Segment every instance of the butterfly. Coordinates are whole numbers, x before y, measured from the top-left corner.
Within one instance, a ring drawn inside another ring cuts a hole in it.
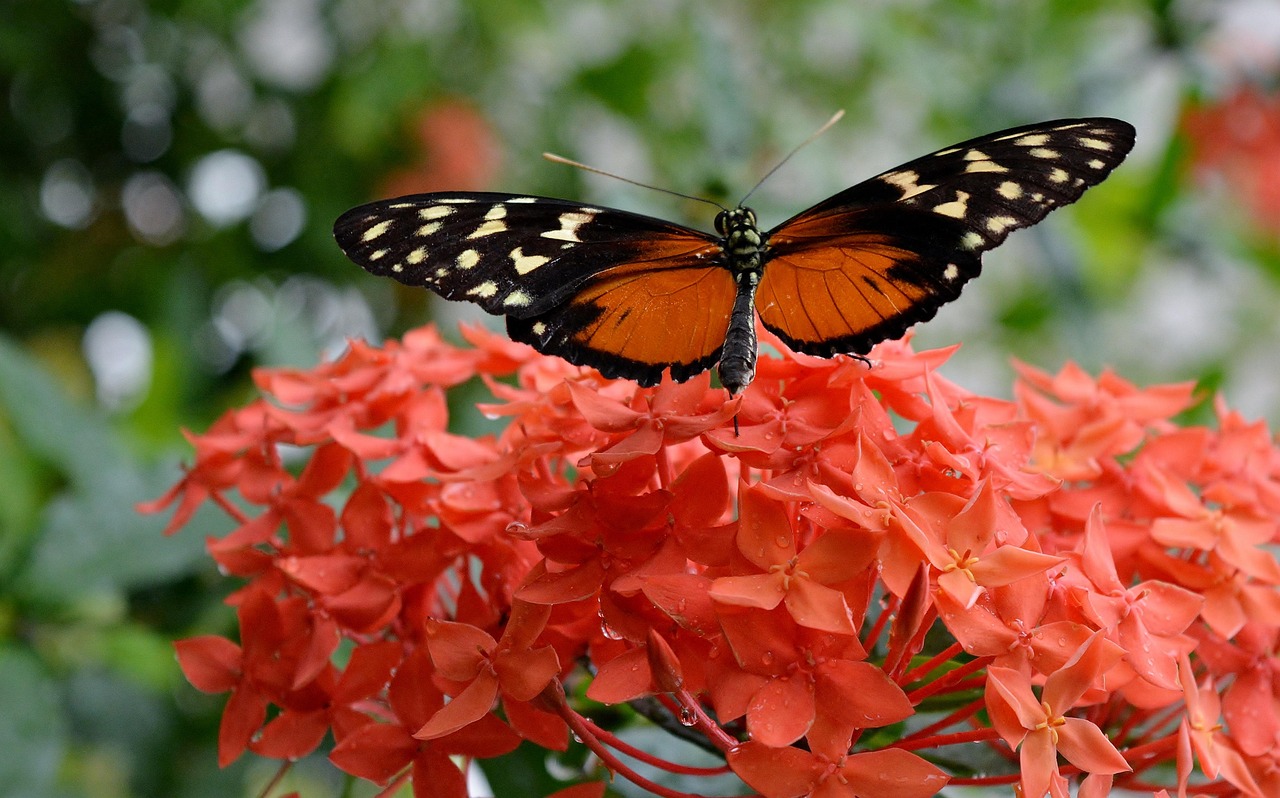
[[[812,206],[766,232],[748,207],[725,208],[715,217],[714,235],[639,214],[542,196],[473,192],[419,194],[365,204],[346,212],[335,222],[335,240],[350,259],[370,272],[429,289],[447,299],[472,301],[490,313],[505,315],[509,337],[608,376],[655,386],[666,372],[681,382],[718,364],[720,384],[736,395],[753,380],[758,347],[754,317],[793,350],[816,356],[864,355],[878,342],[899,337],[913,324],[932,318],[940,306],[958,297],[964,284],[981,272],[981,253],[1002,243],[1010,232],[1038,223],[1051,209],[1073,202],[1124,160],[1134,143],[1134,127],[1114,118],[1082,118],[1050,121],[999,131],[951,146],[884,172]]]

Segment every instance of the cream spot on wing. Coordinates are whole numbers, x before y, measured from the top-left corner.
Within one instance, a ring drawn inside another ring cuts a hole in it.
[[[378,249],[371,253],[370,253],[368,257],[370,261],[374,261],[378,260],[382,258],[387,254],[389,250],[385,249]]]
[[[507,227],[505,223],[499,219],[492,219],[486,221],[467,237],[470,239],[474,239],[506,231]],[[505,214],[505,207],[502,209]]]
[[[422,225],[415,231],[417,236],[422,237],[430,236],[439,230],[443,226],[441,222],[437,221],[433,221]]]
[[[570,211],[559,215],[558,220],[560,224],[560,229],[541,233],[541,237],[566,241],[573,243],[582,243],[577,234],[579,228],[588,223],[598,214],[600,210],[589,208],[585,208],[579,211]]]
[[[525,275],[533,271],[548,262],[550,258],[538,255],[523,255],[522,248],[518,247],[511,251],[510,256],[514,264],[516,271],[521,275]]]
[[[975,149],[968,149],[963,156],[963,160],[970,161],[987,160],[988,156],[984,153]]]
[[[419,247],[410,252],[406,258],[407,263],[414,265],[421,263],[426,259],[427,251],[425,247]]]
[[[527,204],[537,202],[537,197],[513,197],[505,201],[509,204]]]
[[[967,192],[957,191],[955,200],[935,206],[932,210],[936,213],[947,216],[959,219],[963,219],[967,212],[967,202],[969,195]]]
[[[1078,138],[1078,143],[1087,148],[1103,151],[1109,151],[1113,148],[1111,143],[1100,139],[1085,137]]]
[[[1085,126],[1086,123],[1082,122],[1077,122],[1073,123],[1060,126],[1053,128],[1053,129],[1058,131],[1069,130]]]
[[[1060,156],[1058,151],[1046,148],[1041,148],[1037,147],[1029,150],[1029,154],[1033,157],[1050,160],[1059,158]]]
[[[1097,159],[1093,159],[1087,162],[1087,164],[1090,168],[1097,169],[1101,169],[1105,166],[1105,162],[1101,160]]]
[[[475,202],[475,199],[459,197],[457,198],[445,198],[437,201],[441,203],[454,204],[466,204]]]
[[[532,332],[536,335],[540,336],[544,335],[547,329],[545,323],[538,321],[531,326]]]
[[[1012,181],[1006,181],[1001,183],[997,190],[998,194],[1006,199],[1015,200],[1022,196],[1023,190],[1020,184]]]
[[[968,163],[965,170],[967,173],[988,172],[1007,172],[1009,169],[989,160],[976,160]]]
[[[959,147],[954,147],[942,150],[941,150],[934,153],[934,156],[944,156],[952,154],[959,151]]]
[[[985,241],[984,237],[974,231],[970,231],[965,233],[961,240],[961,244],[965,249],[974,250],[981,246]]]
[[[436,270],[435,275],[436,278],[443,278],[449,273],[447,268],[441,267]]]
[[[492,221],[505,218],[507,214],[507,208],[502,204],[495,204],[485,215],[484,219],[488,221]]]
[[[517,289],[507,295],[503,301],[504,305],[510,307],[521,307],[529,305],[531,301],[530,297],[523,290]]]
[[[1067,182],[1069,175],[1065,170],[1055,167],[1049,174],[1049,178],[1052,182],[1059,183]]]
[[[1030,147],[1038,147],[1048,142],[1050,137],[1046,134],[1042,133],[1036,134],[1028,134],[1016,139],[1013,143],[1016,145]]]
[[[917,183],[920,177],[915,171],[892,172],[882,175],[879,179],[901,190],[903,195],[899,199],[907,199],[935,187],[935,185]]]
[[[414,203],[406,202],[399,202],[388,205],[388,207],[397,210],[412,207]]]
[[[478,251],[473,249],[469,249],[464,251],[457,256],[456,263],[458,267],[465,270],[473,268],[479,261],[480,257]]]
[[[455,212],[454,208],[444,205],[432,205],[421,209],[418,215],[422,220],[427,221],[443,218]]]
[[[956,264],[948,264],[943,273],[943,277],[947,282],[954,281],[959,275],[959,270]]]
[[[486,281],[475,286],[465,293],[469,296],[476,296],[487,299],[496,295],[498,289],[496,284],[491,281]]]
[[[391,266],[391,272],[399,273],[403,272],[404,268],[404,264],[399,262]]]
[[[392,223],[390,220],[385,220],[369,227],[362,236],[362,241],[367,242],[372,240],[384,234],[390,227]]]
[[[1017,225],[1017,219],[1007,216],[995,216],[988,219],[986,223],[987,229],[994,234],[999,234]]]

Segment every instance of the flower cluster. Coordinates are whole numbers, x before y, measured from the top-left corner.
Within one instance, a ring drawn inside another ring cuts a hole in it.
[[[591,708],[620,703],[719,754],[728,770],[765,798],[925,798],[950,785],[1020,785],[1021,796],[1104,796],[1112,789],[1251,796],[1280,795],[1280,567],[1271,549],[1280,517],[1280,454],[1263,424],[1248,423],[1219,403],[1215,429],[1173,423],[1194,400],[1190,384],[1139,389],[1109,372],[1096,379],[1069,365],[1054,376],[1023,366],[1011,401],[971,394],[937,373],[949,351],[914,352],[904,341],[881,344],[867,360],[806,358],[761,334],[780,355],[763,355],[755,382],[736,400],[702,377],[645,389],[552,359],[480,330],[464,330],[469,347],[454,347],[428,327],[378,349],[355,341],[340,359],[312,370],[268,370],[256,375],[265,399],[228,413],[192,442],[196,459],[178,486],[144,510],[176,504],[171,531],[209,502],[225,511],[235,528],[207,546],[220,569],[244,582],[231,599],[239,614],[239,643],[209,635],[177,644],[185,676],[202,691],[229,693],[218,744],[223,765],[250,751],[287,762],[307,754],[332,734],[331,763],[351,775],[396,788],[412,779],[418,795],[466,796],[460,762],[504,755],[525,739],[552,751],[585,744],[603,768],[663,797],[686,795],[636,773],[635,758],[687,774],[689,769],[626,745]],[[479,409],[502,430],[484,438],[450,432],[448,392],[478,377],[494,398]],[[562,796],[602,796],[602,781],[563,789]]]

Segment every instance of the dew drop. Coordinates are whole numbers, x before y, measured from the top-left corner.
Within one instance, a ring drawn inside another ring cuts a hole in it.
[[[680,723],[687,727],[694,726],[697,721],[696,715],[689,708],[682,707],[678,717]]]
[[[527,533],[529,528],[527,524],[517,521],[513,521],[506,526],[505,530],[508,534],[516,536],[521,536]]]

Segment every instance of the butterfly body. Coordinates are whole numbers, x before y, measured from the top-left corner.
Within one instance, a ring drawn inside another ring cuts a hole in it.
[[[981,270],[980,253],[1001,243],[1011,231],[1037,223],[1052,209],[1074,201],[1121,162],[1133,145],[1133,128],[1120,120],[1098,118],[1058,120],[992,133],[919,158],[853,186],[763,232],[752,209],[739,207],[720,212],[713,235],[651,217],[546,197],[473,192],[422,194],[372,203],[349,210],[335,224],[335,238],[349,257],[367,270],[505,315],[510,336],[543,352],[645,385],[657,384],[665,370],[679,382],[718,364],[722,385],[737,394],[753,380],[757,349],[755,318],[794,350],[814,355],[865,354],[879,341],[899,337],[912,325],[930,318]]]
[[[723,211],[716,216],[715,228],[724,237],[717,243],[722,253],[722,262],[734,279],[736,290],[734,302],[730,315],[720,356],[718,370],[722,385],[734,396],[744,389],[754,377],[758,346],[755,328],[755,301],[767,254],[767,237],[758,230],[755,213],[750,208],[741,207]]]

